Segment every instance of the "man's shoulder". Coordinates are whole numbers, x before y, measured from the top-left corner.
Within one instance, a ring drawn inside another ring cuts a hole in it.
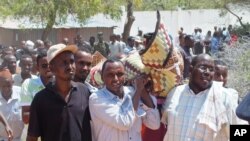
[[[113,99],[115,96],[114,94],[109,91],[105,88],[101,88],[103,89],[100,89],[90,95],[90,100],[106,101],[107,100]],[[128,95],[128,97],[132,97],[134,95],[134,91],[135,92],[133,87],[129,87],[125,86],[123,87],[124,89],[123,88],[124,92],[124,95]]]
[[[100,89],[90,95],[90,99],[95,99],[103,97],[106,97],[102,94],[104,93],[104,88]]]
[[[179,97],[184,91],[185,93],[188,87],[188,84],[181,84],[183,85],[179,85],[172,88],[168,94],[168,96],[166,97],[170,98],[175,97]]]
[[[31,78],[40,78],[36,75],[35,75],[31,74]]]
[[[27,85],[36,85],[34,86],[39,85],[41,85],[41,82],[40,77],[31,77],[33,78],[29,78],[25,80],[24,79],[23,86],[24,84]]]
[[[72,80],[71,84],[72,82],[73,87],[75,87],[81,90],[88,90],[88,89],[87,85],[84,84],[80,82],[73,82]]]
[[[22,87],[18,86],[13,85],[12,89],[19,91],[22,89],[20,88]]]
[[[176,90],[183,91],[187,86],[188,88],[188,84],[180,84],[182,85],[178,85],[172,88],[172,90]]]
[[[86,85],[88,89],[90,92],[90,93],[94,93],[94,92],[98,91],[98,88],[95,87],[89,83],[85,81],[84,85]]]
[[[51,90],[49,90],[51,89],[46,86],[45,88],[37,92],[38,93],[34,96],[48,96],[43,94],[47,93],[45,94],[52,93],[54,92]]]
[[[216,96],[224,102],[229,100],[226,99],[231,98],[231,95],[229,90],[223,86],[223,82],[221,82],[213,81],[212,86],[211,88],[210,86],[210,89],[215,90],[216,93],[218,93]]]
[[[89,98],[90,101],[94,101],[98,103],[100,102],[104,102],[108,101],[113,98],[114,98],[110,92],[108,92],[106,88],[102,88],[97,91],[91,94]]]
[[[20,100],[20,97],[21,87],[17,86],[13,86],[12,89],[12,96],[15,100],[16,99]]]
[[[14,79],[16,79],[21,78],[21,74],[19,73],[15,73],[17,74],[13,74],[12,77]]]
[[[80,82],[73,82],[72,80],[71,84],[72,82],[73,87],[75,87],[77,91],[84,95],[88,98],[90,96],[90,92],[88,87],[86,87],[88,86]]]

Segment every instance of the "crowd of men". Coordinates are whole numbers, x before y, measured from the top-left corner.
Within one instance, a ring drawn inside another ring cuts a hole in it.
[[[104,41],[102,32],[97,33],[97,42],[94,36],[90,37],[89,42],[84,41],[81,35],[77,35],[73,44],[69,42],[68,38],[64,38],[62,42],[54,45],[38,40],[34,43],[29,40],[21,42],[20,48],[6,47],[1,48],[0,85],[0,122],[4,123],[0,127],[0,141],[11,140],[20,141],[25,124],[28,124],[27,141],[37,141],[39,137],[44,141],[163,141],[179,141],[183,140],[202,141],[225,141],[229,140],[229,125],[234,124],[248,124],[237,117],[235,111],[238,104],[238,94],[236,90],[226,87],[228,69],[225,63],[219,60],[215,60],[210,56],[219,51],[219,41],[216,30],[211,38],[211,30],[205,38],[201,38],[202,29],[195,29],[194,35],[185,35],[182,29],[179,33],[178,41],[175,46],[182,54],[184,62],[184,70],[182,74],[182,84],[173,88],[168,94],[163,105],[158,105],[158,99],[148,87],[150,83],[148,75],[144,74],[136,76],[130,83],[126,83],[125,67],[121,59],[126,56],[145,49],[143,36],[129,36],[125,42],[121,41],[121,35],[111,34],[109,42]],[[101,78],[104,83],[102,87],[96,88],[94,84],[86,81],[92,66],[93,54],[97,51],[108,59],[103,63],[101,71]],[[229,43],[228,34],[225,30],[225,38],[222,36],[224,42]]]

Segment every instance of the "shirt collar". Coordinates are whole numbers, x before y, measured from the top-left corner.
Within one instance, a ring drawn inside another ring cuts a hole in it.
[[[109,91],[106,87],[105,85],[103,89],[105,94],[105,95],[111,99],[120,99],[121,100],[121,98],[118,98],[120,97],[116,95]],[[127,92],[125,91],[124,90],[124,86],[123,89],[124,95],[122,99],[123,99],[127,96]]]
[[[6,102],[10,101],[14,100],[18,100],[19,98],[14,94],[15,92],[14,88],[12,86],[12,93],[10,99]],[[6,100],[2,95],[1,90],[0,93],[0,100],[4,100],[7,101]]]
[[[200,93],[195,94],[193,90],[190,88],[189,84],[187,84],[187,87],[186,87],[190,94],[197,96],[200,96],[207,93],[212,86],[211,87],[199,92]]]
[[[117,99],[118,98],[119,100],[119,97],[115,95],[106,88],[106,87],[105,85],[103,89],[105,94],[105,95],[109,97],[111,99]]]
[[[50,90],[55,91],[54,87],[55,89],[54,85],[55,87],[55,82],[54,81],[52,82],[48,82],[50,83],[46,85],[46,89],[47,88]],[[71,81],[71,89],[73,90],[77,90],[77,82],[75,82]]]
[[[132,87],[123,86],[123,88],[122,86],[123,92],[124,94],[122,100],[123,98],[123,101],[126,97],[133,96],[134,95],[134,91]],[[104,86],[103,89],[102,89],[105,95],[106,96],[110,98],[111,99],[120,99],[121,100],[121,98],[118,97],[120,96],[115,95],[106,88],[106,86]]]

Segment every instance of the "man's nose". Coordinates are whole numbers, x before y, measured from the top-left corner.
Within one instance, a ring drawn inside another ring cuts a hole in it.
[[[116,75],[114,75],[114,80],[118,80],[118,76]]]
[[[219,77],[220,82],[221,81],[223,81],[223,76],[221,74]]]
[[[89,66],[88,68],[88,65],[83,65],[83,69],[86,70],[88,70]]]

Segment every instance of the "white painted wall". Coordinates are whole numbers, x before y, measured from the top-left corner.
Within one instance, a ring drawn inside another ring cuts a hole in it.
[[[161,15],[163,21],[167,27],[169,33],[175,37],[180,27],[183,27],[185,33],[192,34],[195,27],[199,27],[203,29],[203,34],[205,34],[209,30],[213,31],[213,27],[216,25],[218,27],[222,27],[226,26],[226,27],[230,24],[235,25],[239,25],[239,23],[236,18],[236,17],[229,13],[223,17],[219,16],[220,12],[220,10],[208,9],[204,10],[189,10],[167,11],[160,11]],[[146,33],[149,32],[153,32],[155,27],[156,21],[156,12],[154,11],[144,11],[138,12],[134,12],[135,19],[136,19],[133,24],[131,31],[131,35],[136,35],[139,29],[143,30],[145,34]],[[117,22],[118,26],[115,30],[114,32],[118,34],[122,33],[126,15],[124,15],[121,19],[121,20]],[[239,12],[241,13],[236,13],[243,17],[243,21],[246,22],[250,22],[250,11],[243,11]]]

